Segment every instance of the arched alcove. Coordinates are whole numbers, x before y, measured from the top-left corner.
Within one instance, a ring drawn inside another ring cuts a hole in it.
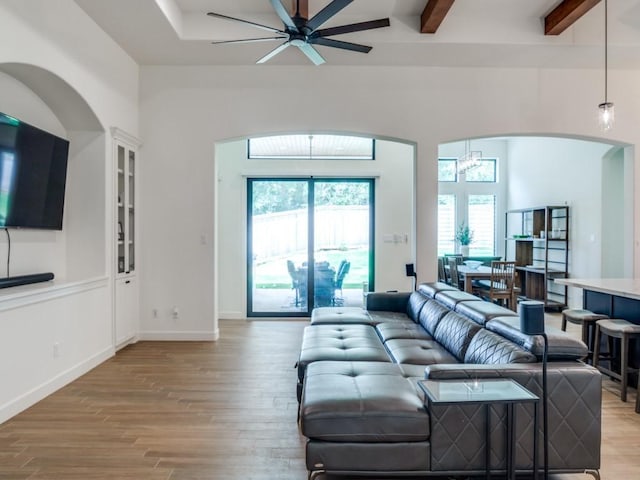
[[[0,111],[66,138],[70,141],[63,225],[62,231],[12,230],[11,275],[38,273],[51,270],[57,279],[64,281],[76,281],[103,275],[106,271],[107,246],[105,241],[106,187],[107,183],[105,166],[107,144],[105,140],[105,130],[92,108],[77,90],[55,73],[34,65],[19,63],[0,63],[0,72],[4,73],[3,90],[0,96]]]

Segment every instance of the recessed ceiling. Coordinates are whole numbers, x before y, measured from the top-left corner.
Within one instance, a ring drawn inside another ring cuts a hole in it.
[[[420,34],[420,17],[428,0],[356,0],[327,23],[326,27],[386,17],[391,18],[391,27],[342,35],[334,38],[373,46],[368,55],[318,46],[328,65],[381,66],[458,66],[578,68],[598,68],[603,66],[604,20],[604,1],[597,5],[559,36],[544,36],[544,18],[561,0],[456,0],[436,34]],[[250,65],[274,48],[273,44],[260,43],[212,45],[210,41],[260,37],[261,30],[234,22],[206,16],[211,11],[282,29],[282,23],[273,11],[269,0],[76,0],[77,4],[140,65]],[[616,0],[609,2],[609,64],[611,68],[640,68],[640,0]],[[287,49],[268,63],[272,65],[298,65],[316,69],[297,49]],[[310,16],[328,4],[331,0],[309,0]],[[290,6],[291,0],[283,0],[283,5]]]

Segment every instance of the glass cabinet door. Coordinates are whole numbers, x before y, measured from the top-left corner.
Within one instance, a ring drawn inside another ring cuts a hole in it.
[[[117,193],[116,206],[117,216],[116,234],[117,256],[117,274],[131,274],[135,269],[135,179],[136,153],[134,149],[118,141],[115,152],[117,169],[116,189]]]
[[[125,195],[126,192],[125,187],[126,172],[125,159],[125,149],[123,145],[116,145],[117,174],[117,272],[120,274],[125,272],[125,252],[126,248],[125,243],[125,204],[126,200]]]

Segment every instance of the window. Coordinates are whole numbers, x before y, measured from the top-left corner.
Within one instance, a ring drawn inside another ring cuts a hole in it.
[[[456,209],[456,199],[455,195],[438,195],[438,242],[437,246],[438,256],[441,256],[455,252]]]
[[[283,135],[254,138],[248,139],[248,159],[312,159],[369,160],[375,160],[375,140],[371,138],[340,135]]]
[[[470,170],[465,173],[465,182],[496,182],[496,159],[488,159],[484,158],[480,160],[480,165],[477,166]]]
[[[475,256],[490,256],[494,255],[495,249],[495,195],[472,195],[468,195],[468,221],[470,228],[473,232],[473,242],[470,247],[470,255]]]
[[[457,161],[454,157],[454,159],[439,159],[438,166],[438,182],[457,182]]]
[[[469,249],[469,256],[493,256],[497,254],[496,235],[496,220],[499,190],[497,169],[499,161],[495,158],[482,158],[480,165],[461,175],[456,174],[456,158],[440,158],[438,164],[438,178],[439,182],[437,248],[439,256],[450,253],[459,252],[459,246],[455,241],[455,234],[457,227],[463,223],[468,224],[473,234],[473,239]]]

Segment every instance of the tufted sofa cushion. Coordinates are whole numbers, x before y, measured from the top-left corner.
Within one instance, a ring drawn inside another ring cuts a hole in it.
[[[425,304],[430,298],[425,296],[419,292],[413,292],[410,296],[407,305],[407,313],[408,317],[416,323],[418,323],[419,314]]]
[[[537,361],[536,356],[502,337],[492,332],[482,329],[473,337],[466,352],[465,356],[464,363],[475,364],[500,364],[523,363],[532,363]]]
[[[301,383],[304,378],[306,368],[311,363],[321,360],[366,361],[390,362],[390,358],[385,349],[374,328],[368,325],[316,325],[306,327],[303,333],[302,345],[298,363],[298,378]]]
[[[436,293],[447,290],[451,291],[452,290],[458,290],[452,286],[442,282],[431,282],[429,283],[423,283],[418,286],[417,291],[430,298],[435,298]]]
[[[458,303],[465,301],[474,301],[479,302],[483,300],[469,293],[463,291],[455,290],[444,290],[439,292],[435,294],[435,299],[441,303],[445,306],[453,310]]]
[[[417,339],[392,339],[385,342],[385,347],[395,362],[401,364],[408,364],[429,365],[441,363],[459,363],[458,359],[437,342],[435,340]]]
[[[544,348],[544,339],[539,335],[529,335],[525,334],[520,331],[520,321],[519,317],[495,317],[487,322],[486,328],[510,340],[540,358],[542,357]],[[584,358],[588,353],[588,347],[580,340],[556,328],[546,326],[546,330],[548,341],[548,359],[553,361],[560,360],[576,360]]]
[[[463,315],[479,324],[484,326],[486,322],[492,318],[503,316],[519,316],[514,312],[506,308],[491,302],[484,301],[476,302],[465,302],[467,301],[458,303],[455,307],[455,311]]]
[[[408,317],[406,313],[402,312],[380,311],[370,311],[369,314],[372,320],[370,325],[377,325],[383,323],[389,323],[406,324],[415,325],[415,323]]]
[[[421,339],[430,340],[433,338],[421,326],[414,323],[405,323],[392,322],[388,323],[383,323],[379,324],[375,327],[378,334],[383,342],[386,342],[387,340],[403,338],[404,339]]]
[[[450,310],[433,299],[425,304],[420,314],[419,321],[420,325],[428,332],[432,335],[440,321]]]
[[[367,311],[358,307],[318,307],[313,309],[310,322],[311,325],[342,324],[368,324],[373,322]]]
[[[469,320],[454,312],[448,312],[438,324],[433,334],[434,339],[439,343],[459,361],[463,361],[470,342],[473,337],[482,327],[476,323]]]
[[[429,436],[429,417],[411,381],[403,377],[398,365],[366,362],[317,362],[309,366],[305,380],[300,415],[301,432],[308,438],[335,442],[414,442],[427,440]]]

